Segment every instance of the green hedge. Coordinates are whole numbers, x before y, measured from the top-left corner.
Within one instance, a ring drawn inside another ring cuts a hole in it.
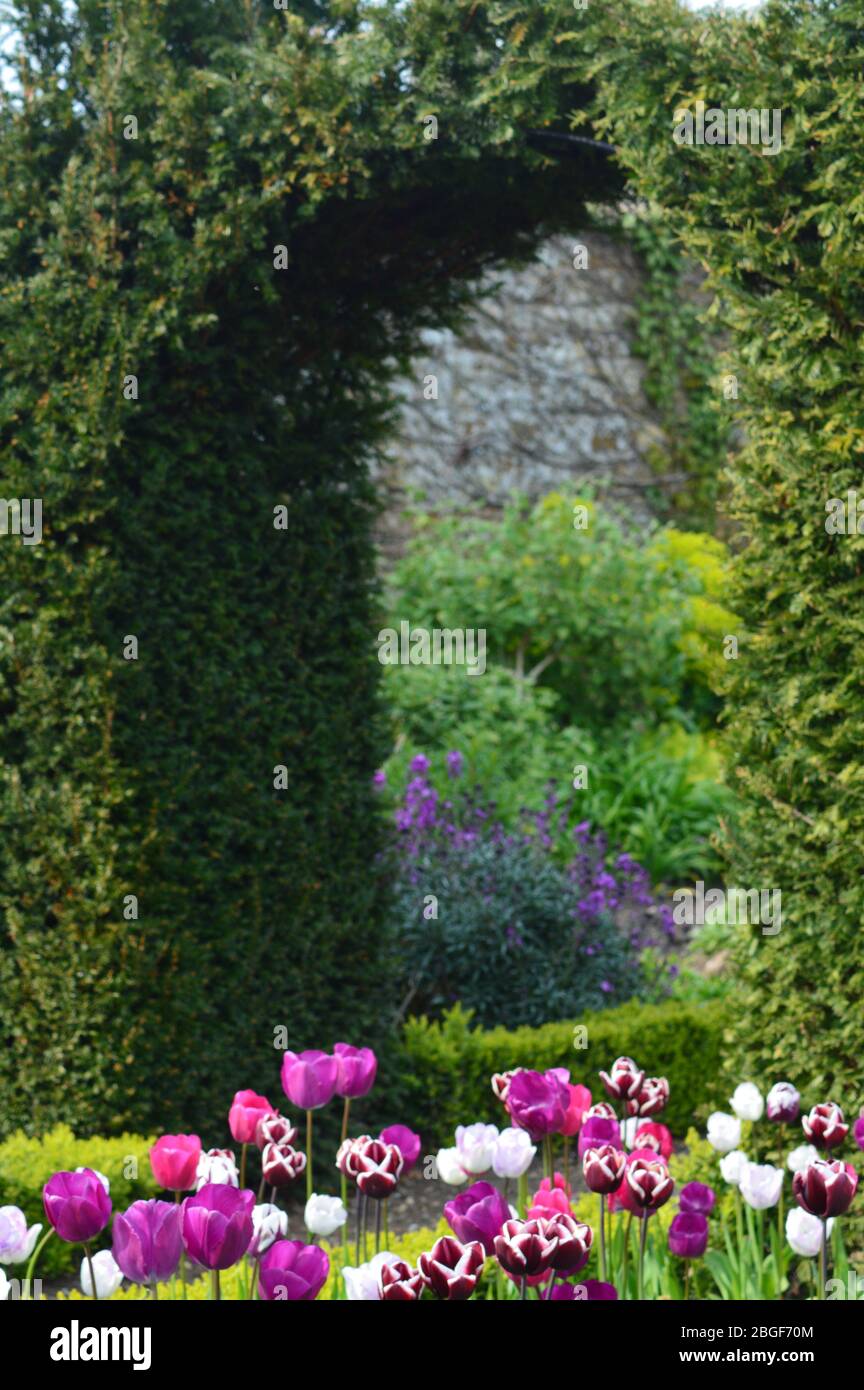
[[[60,1124],[37,1140],[17,1131],[0,1144],[0,1205],[16,1205],[24,1211],[29,1226],[41,1222],[44,1236],[47,1225],[42,1202],[42,1190],[46,1181],[57,1171],[73,1171],[78,1167],[90,1167],[108,1178],[114,1212],[125,1210],[133,1201],[155,1197],[159,1191],[152,1174],[148,1156],[155,1139],[133,1134],[122,1134],[114,1138],[75,1138],[69,1126]],[[44,1278],[79,1270],[82,1249],[52,1237],[40,1254],[36,1274]],[[23,1277],[26,1266],[7,1267],[7,1274]],[[96,1248],[110,1246],[110,1232],[96,1241]]]
[[[456,1007],[440,1022],[414,1017],[405,1024],[404,1042],[409,1068],[406,1078],[407,1104],[427,1147],[451,1145],[454,1127],[482,1120],[501,1124],[502,1110],[491,1091],[490,1078],[495,1073],[518,1066],[540,1070],[556,1066],[569,1066],[573,1081],[588,1085],[596,1101],[607,1098],[596,1073],[622,1054],[634,1056],[650,1075],[666,1075],[671,1087],[670,1102],[662,1119],[681,1137],[690,1125],[724,1100],[725,1092],[719,1084],[725,1006],[720,1002],[685,1004],[674,1001],[657,1005],[628,1004],[572,1022],[557,1022],[534,1028],[480,1030],[471,1027],[471,1015]],[[574,1048],[574,1029],[578,1022],[587,1029],[587,1047]]]

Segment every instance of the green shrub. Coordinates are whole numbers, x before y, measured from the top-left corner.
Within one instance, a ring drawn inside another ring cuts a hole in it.
[[[429,1147],[452,1145],[455,1126],[482,1120],[500,1124],[503,1111],[491,1092],[491,1075],[518,1066],[539,1070],[555,1066],[570,1066],[572,1080],[588,1085],[597,1100],[606,1098],[596,1073],[622,1054],[634,1056],[650,1075],[665,1075],[670,1083],[670,1102],[662,1119],[681,1137],[694,1120],[718,1104],[725,1094],[718,1083],[724,1010],[720,1004],[687,1005],[674,1001],[656,1005],[629,1004],[570,1022],[552,1023],[536,1028],[478,1030],[471,1027],[471,1015],[457,1006],[438,1023],[424,1017],[408,1019],[403,1033],[412,1119]],[[574,1048],[574,1029],[578,1023],[587,1028],[587,1048]]]
[[[42,1190],[46,1181],[57,1171],[73,1171],[79,1167],[90,1167],[108,1178],[114,1212],[125,1210],[134,1200],[153,1198],[159,1191],[151,1171],[148,1154],[155,1140],[130,1133],[111,1138],[77,1139],[67,1125],[59,1124],[37,1140],[18,1130],[0,1143],[0,1205],[16,1205],[24,1211],[29,1225],[40,1223],[48,1230],[42,1203]],[[80,1247],[74,1247],[56,1237],[49,1240],[39,1257],[36,1275],[46,1277],[78,1271],[82,1257]],[[110,1246],[110,1234],[97,1239],[93,1247]]]

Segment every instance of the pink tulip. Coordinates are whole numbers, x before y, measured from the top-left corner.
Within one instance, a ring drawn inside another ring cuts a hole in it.
[[[149,1154],[151,1166],[157,1184],[162,1188],[174,1192],[191,1191],[196,1186],[198,1166],[202,1150],[201,1139],[196,1135],[168,1135],[159,1138],[151,1149]]]
[[[232,1136],[237,1143],[246,1144],[255,1142],[257,1124],[262,1118],[273,1114],[273,1108],[267,1098],[250,1090],[243,1090],[236,1093],[229,1111],[229,1126]]]

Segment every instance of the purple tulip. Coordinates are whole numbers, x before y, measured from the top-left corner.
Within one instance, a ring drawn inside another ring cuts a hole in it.
[[[707,1216],[714,1207],[716,1200],[716,1194],[710,1186],[696,1181],[684,1185],[679,1194],[679,1210],[683,1213]]]
[[[864,1112],[855,1122],[853,1129],[853,1135],[855,1142],[859,1149],[864,1150]]]
[[[377,1059],[375,1054],[369,1047],[357,1048],[347,1044],[337,1042],[334,1046],[334,1053],[338,1067],[336,1094],[342,1098],[353,1099],[366,1095],[373,1085],[377,1070]]]
[[[299,1054],[289,1051],[284,1053],[281,1075],[283,1090],[291,1102],[301,1110],[314,1110],[328,1103],[335,1093],[339,1077],[339,1063],[337,1058],[318,1050],[308,1050]]]
[[[61,1239],[74,1243],[87,1244],[104,1229],[110,1218],[113,1204],[101,1180],[95,1172],[88,1168],[78,1172],[62,1171],[54,1174],[43,1187],[43,1205],[47,1219]]]
[[[605,1145],[609,1145],[618,1150],[622,1149],[622,1144],[619,1124],[616,1120],[597,1115],[586,1117],[579,1133],[577,1149],[580,1161],[589,1149],[599,1149]]]
[[[124,1213],[118,1213],[114,1219],[112,1252],[117,1265],[128,1279],[141,1284],[167,1279],[173,1275],[178,1265],[182,1248],[181,1225],[181,1207],[175,1203],[156,1199],[135,1201]]]
[[[672,1254],[688,1260],[699,1258],[703,1256],[707,1247],[708,1237],[708,1223],[706,1215],[696,1212],[681,1212],[674,1217],[669,1229],[668,1237],[669,1249]]]
[[[261,1259],[259,1269],[259,1296],[266,1301],[311,1301],[315,1299],[326,1281],[329,1271],[329,1256],[317,1245],[305,1245],[302,1241],[279,1240],[270,1247]]]
[[[486,1181],[479,1181],[444,1205],[444,1215],[459,1241],[465,1244],[479,1241],[487,1255],[494,1255],[494,1238],[500,1234],[505,1222],[511,1219],[509,1205],[496,1187]]]
[[[208,1269],[224,1270],[237,1263],[246,1252],[253,1237],[253,1224],[252,1211],[255,1204],[255,1193],[246,1189],[237,1189],[225,1183],[209,1183],[184,1201],[182,1220],[182,1242],[192,1261]]]
[[[611,1300],[618,1300],[617,1289],[610,1283],[594,1280],[584,1280],[575,1284],[565,1283],[556,1283],[551,1294],[551,1301],[572,1300],[588,1301]]]
[[[407,1126],[397,1124],[388,1127],[380,1132],[379,1139],[387,1145],[395,1145],[399,1150],[403,1159],[403,1176],[414,1166],[421,1151],[421,1139],[419,1135],[410,1130]]]
[[[518,1071],[511,1079],[506,1105],[515,1126],[527,1130],[533,1141],[559,1131],[564,1122],[570,1100],[567,1082],[562,1077],[570,1075],[561,1069],[544,1073],[527,1070]]]

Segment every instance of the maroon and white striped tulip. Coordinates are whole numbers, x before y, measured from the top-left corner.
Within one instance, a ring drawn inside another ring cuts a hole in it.
[[[609,1102],[603,1101],[594,1104],[590,1106],[583,1116],[583,1122],[588,1119],[600,1118],[615,1121],[617,1122],[617,1115],[614,1107]]]
[[[626,1100],[638,1093],[644,1078],[644,1071],[639,1069],[634,1061],[628,1057],[620,1057],[613,1063],[610,1073],[600,1071],[599,1075],[609,1095],[618,1100]]]
[[[262,1173],[267,1186],[280,1188],[288,1185],[305,1172],[306,1162],[306,1154],[296,1150],[287,1142],[267,1143],[261,1155]]]
[[[476,1241],[463,1244],[453,1237],[445,1236],[438,1239],[430,1252],[421,1254],[418,1260],[418,1271],[424,1283],[439,1299],[451,1301],[463,1301],[468,1299],[473,1292],[485,1260],[485,1253],[482,1245]]]
[[[618,1188],[623,1178],[627,1163],[627,1155],[609,1143],[586,1151],[583,1157],[583,1175],[587,1186],[592,1192],[606,1195]]]
[[[380,1200],[391,1195],[397,1185],[404,1163],[401,1152],[396,1145],[385,1143],[379,1140],[356,1141],[345,1160],[348,1176],[354,1178],[359,1191],[365,1196]]]
[[[665,1162],[661,1159],[632,1158],[625,1170],[625,1181],[633,1202],[640,1211],[648,1213],[658,1210],[668,1200],[674,1190],[674,1181],[669,1172]]]
[[[779,1082],[772,1087],[766,1098],[766,1115],[769,1121],[776,1123],[794,1123],[798,1118],[800,1111],[800,1096],[798,1090],[789,1082]]]
[[[419,1301],[424,1287],[424,1283],[420,1273],[403,1260],[395,1259],[381,1267],[379,1274],[379,1292],[381,1301]]]
[[[494,1094],[501,1103],[506,1105],[509,1093],[510,1085],[513,1077],[524,1068],[516,1068],[500,1073],[493,1074],[491,1081],[491,1086]]]
[[[557,1236],[557,1246],[550,1262],[550,1267],[560,1275],[566,1277],[581,1270],[587,1262],[593,1239],[593,1232],[590,1226],[562,1212],[553,1215],[546,1220],[547,1234]]]
[[[670,1091],[669,1084],[666,1078],[644,1078],[638,1092],[626,1101],[626,1111],[628,1116],[645,1118],[662,1111],[668,1102]]]
[[[515,1278],[520,1279],[544,1273],[550,1269],[558,1243],[558,1238],[547,1219],[537,1218],[524,1221],[516,1219],[506,1222],[500,1235],[496,1236],[494,1243],[495,1255],[504,1270]]]
[[[255,1135],[255,1142],[258,1148],[262,1150],[269,1143],[284,1143],[293,1146],[297,1137],[297,1130],[286,1116],[274,1112],[261,1117],[257,1123]]]
[[[848,1134],[849,1126],[845,1124],[842,1108],[832,1101],[815,1105],[808,1114],[802,1117],[802,1125],[806,1138],[818,1149],[830,1149],[842,1143]]]
[[[798,1204],[806,1211],[823,1220],[843,1214],[849,1207],[855,1195],[858,1179],[855,1169],[839,1160],[818,1158],[793,1175],[793,1193]]]

